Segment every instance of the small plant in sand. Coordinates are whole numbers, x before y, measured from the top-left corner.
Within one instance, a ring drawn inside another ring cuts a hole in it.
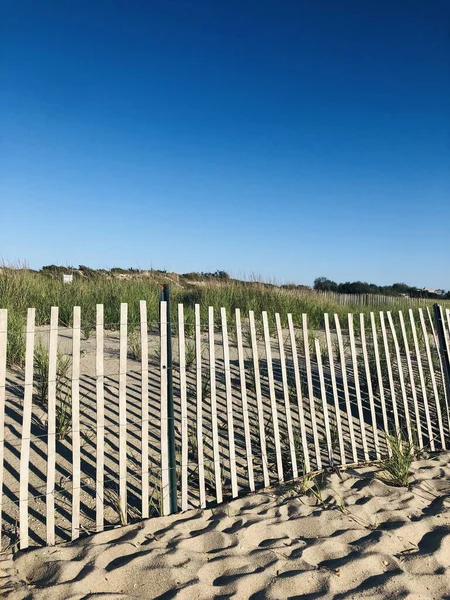
[[[70,433],[72,425],[72,413],[71,394],[70,390],[66,389],[57,397],[56,410],[56,434],[58,440],[62,440]]]
[[[87,341],[91,336],[94,330],[95,330],[95,326],[93,322],[88,320],[84,321],[82,321],[80,329],[84,339],[85,340]]]
[[[311,472],[307,470],[305,461],[303,461],[302,466],[302,475],[300,483],[300,490],[302,494],[306,494],[311,488],[314,484],[314,476]]]
[[[40,339],[39,339],[36,345],[34,353],[34,379],[35,393],[38,404],[44,408],[47,406],[48,399],[49,359],[49,352]],[[71,366],[71,357],[58,351],[57,354],[56,379],[56,397],[60,397],[63,392],[65,380],[68,378],[68,374]]]
[[[415,454],[414,445],[408,441],[404,439],[402,435],[386,435],[387,443],[390,449],[390,457],[386,459],[382,462],[382,466],[387,475],[387,482],[394,486],[400,487],[404,487],[408,486],[409,480],[409,472],[411,464]]]
[[[196,354],[195,346],[194,342],[190,340],[186,340],[185,349],[185,360],[186,368],[188,371],[192,369],[195,364]]]
[[[339,433],[336,422],[333,419],[330,424],[330,432],[331,442],[332,452],[334,456],[338,453],[339,447]]]
[[[114,489],[104,487],[104,494],[105,504],[113,509],[117,516],[121,526],[125,526],[127,522],[126,516],[122,510],[121,506],[119,493]]]
[[[141,345],[140,334],[137,328],[132,328],[128,333],[128,355],[131,359],[135,360],[139,360],[141,357]]]
[[[162,494],[161,490],[159,486],[156,482],[151,482],[151,490],[149,498],[149,516],[162,516],[163,514],[162,498]]]

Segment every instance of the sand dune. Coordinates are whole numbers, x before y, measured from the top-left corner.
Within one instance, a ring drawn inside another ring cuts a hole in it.
[[[239,499],[219,507],[148,520],[125,528],[119,528],[57,547],[40,549],[18,554],[12,561],[4,563],[3,590],[6,598],[36,600],[146,598],[156,599],[205,600],[212,598],[260,599],[307,598],[449,598],[450,592],[450,453],[445,453],[414,462],[410,488],[397,488],[387,485],[380,470],[372,466],[327,474],[314,493],[306,493],[297,485],[282,486]]]

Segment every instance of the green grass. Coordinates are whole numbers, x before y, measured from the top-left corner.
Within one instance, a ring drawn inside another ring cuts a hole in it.
[[[391,452],[391,456],[382,462],[382,466],[387,476],[386,481],[393,486],[402,487],[408,487],[410,466],[415,455],[415,449],[413,444],[406,440],[400,435],[387,435],[387,442]]]
[[[147,300],[148,323],[157,323],[159,318],[159,296],[162,280],[144,276],[126,279],[101,274],[90,277],[75,277],[72,284],[64,284],[61,278],[28,270],[3,267],[0,273],[0,307],[9,309],[8,361],[11,365],[23,366],[25,345],[24,334],[27,310],[30,306],[36,308],[36,326],[49,324],[51,306],[58,306],[60,323],[70,326],[72,322],[73,306],[81,306],[83,338],[88,338],[92,333],[96,319],[96,304],[103,304],[105,328],[118,329],[121,302],[128,303],[129,323],[139,324],[139,300]],[[176,323],[177,303],[183,303],[185,307],[186,332],[188,336],[193,334],[194,306],[197,302],[200,306],[202,323],[207,323],[208,306],[216,308],[216,322],[220,323],[220,306],[227,309],[230,327],[234,327],[234,313],[236,308],[241,308],[243,321],[250,310],[254,310],[258,323],[262,311],[267,310],[271,328],[274,327],[274,313],[279,311],[283,326],[287,327],[287,314],[291,312],[295,323],[301,322],[301,313],[307,313],[309,328],[314,329],[323,329],[324,312],[339,314],[343,326],[346,322],[346,315],[350,312],[363,312],[367,314],[372,311],[395,309],[391,306],[369,307],[359,304],[341,305],[335,297],[326,297],[295,289],[287,289],[255,282],[242,282],[235,280],[220,282],[206,280],[199,284],[180,276],[179,283],[174,282],[171,287],[171,304],[172,320]],[[424,300],[422,305],[433,304],[433,300]],[[405,301],[402,307],[406,310],[409,306]],[[359,324],[355,319],[355,332]],[[402,302],[399,298],[399,309]]]

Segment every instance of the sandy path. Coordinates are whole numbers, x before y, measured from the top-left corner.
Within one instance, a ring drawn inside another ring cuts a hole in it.
[[[450,591],[450,453],[445,453],[414,462],[409,489],[389,486],[381,480],[381,473],[373,466],[326,475],[321,487],[322,502],[292,485],[261,492],[203,512],[192,510],[177,516],[158,518],[88,537],[71,544],[19,553],[13,563],[8,563],[10,585],[16,588],[4,596],[11,599],[50,600],[101,598],[191,599],[206,600],[213,598],[259,599],[306,598],[449,598]]]

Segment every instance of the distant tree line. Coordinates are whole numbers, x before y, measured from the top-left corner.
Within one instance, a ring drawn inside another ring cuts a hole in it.
[[[450,298],[450,291],[442,293],[410,286],[404,283],[395,283],[389,286],[381,286],[371,283],[357,281],[353,282],[337,283],[325,277],[317,277],[314,282],[314,289],[320,291],[328,291],[345,294],[370,294],[392,296],[404,296],[426,298]]]

